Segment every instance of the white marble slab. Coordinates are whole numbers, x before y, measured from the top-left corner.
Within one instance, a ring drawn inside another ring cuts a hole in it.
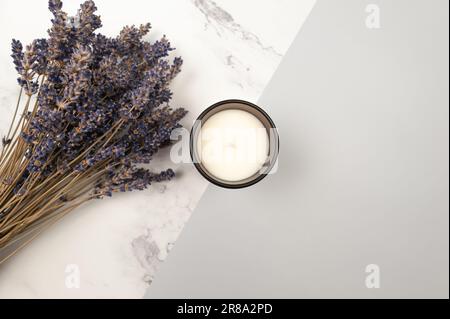
[[[155,169],[172,166],[178,174],[178,178],[170,183],[157,185],[144,192],[117,195],[110,199],[94,201],[80,208],[44,233],[0,268],[0,298],[141,298],[154,277],[156,271],[181,232],[207,185],[191,165],[175,165],[170,163],[166,152],[162,152],[152,165]],[[103,22],[102,33],[113,36],[126,24],[137,24],[149,21],[153,27],[150,40],[166,34],[185,61],[184,68],[173,84],[174,97],[172,105],[186,107],[190,112],[184,122],[187,128],[201,111],[214,102],[229,98],[239,98],[256,101],[314,5],[315,0],[269,0],[265,1],[211,0],[128,0],[124,2],[96,0]],[[3,135],[9,123],[18,90],[15,81],[16,76],[9,55],[9,45],[12,37],[28,42],[35,38],[44,36],[49,24],[50,14],[47,10],[47,0],[1,0],[0,6],[0,129]],[[67,288],[66,283],[68,265],[75,265],[79,268],[80,288]],[[81,1],[65,0],[65,9],[73,13]]]

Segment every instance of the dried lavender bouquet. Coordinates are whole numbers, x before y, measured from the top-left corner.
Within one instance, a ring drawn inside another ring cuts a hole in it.
[[[24,49],[19,41],[12,40],[12,56],[21,89],[15,113],[7,135],[3,137],[0,161],[0,250],[9,246],[34,229],[43,228],[89,200],[109,196],[113,193],[144,189],[152,183],[171,179],[175,175],[171,169],[156,173],[141,167],[143,163],[147,164],[159,149],[170,144],[170,134],[187,112],[183,108],[171,109],[168,104],[171,98],[170,83],[180,70],[182,62],[180,57],[169,61],[168,55],[172,48],[165,37],[153,43],[142,40],[150,29],[150,25],[125,27],[116,38],[110,38],[95,32],[101,25],[100,17],[95,15],[96,9],[93,1],[84,2],[74,17],[68,16],[62,9],[62,2],[58,0],[49,0],[49,8],[53,17],[48,39],[36,39]]]

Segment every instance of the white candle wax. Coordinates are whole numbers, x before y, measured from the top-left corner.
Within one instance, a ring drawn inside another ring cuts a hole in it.
[[[240,181],[252,176],[260,170],[268,158],[269,142],[268,134],[266,129],[259,119],[250,113],[242,110],[234,109],[229,109],[218,112],[206,120],[201,127],[197,142],[197,152],[200,156],[200,160],[206,170],[215,177],[226,181],[233,182]]]

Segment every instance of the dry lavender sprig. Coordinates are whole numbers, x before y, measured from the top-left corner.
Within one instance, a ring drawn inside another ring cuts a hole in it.
[[[93,0],[83,3],[75,16],[71,17],[64,13],[61,0],[49,0],[49,10],[53,13],[52,25],[48,32],[49,38],[35,40],[24,49],[20,41],[12,40],[12,58],[19,76],[18,80],[21,90],[12,124],[6,136],[2,140],[2,148],[0,160],[0,249],[4,248],[38,226],[60,217],[89,200],[109,196],[113,193],[144,189],[152,183],[174,178],[174,172],[170,169],[158,173],[142,168],[139,164],[148,163],[159,149],[170,144],[170,132],[180,126],[179,122],[187,112],[183,108],[171,109],[168,104],[172,95],[168,85],[179,71],[182,63],[181,58],[175,58],[171,64],[168,59],[169,52],[173,50],[165,37],[153,43],[142,40],[150,29],[150,25],[125,27],[116,38],[110,38],[95,32],[101,25],[100,17],[95,15],[96,9]],[[19,113],[18,109],[23,103],[23,112]]]

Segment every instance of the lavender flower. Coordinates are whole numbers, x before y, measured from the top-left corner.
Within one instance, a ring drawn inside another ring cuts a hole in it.
[[[124,27],[117,37],[109,38],[97,32],[101,25],[100,17],[95,14],[97,9],[93,1],[85,1],[73,17],[62,10],[62,1],[50,0],[48,7],[53,16],[47,39],[37,39],[24,47],[19,40],[13,40],[11,55],[21,89],[17,106],[23,104],[24,109],[21,113],[16,110],[10,130],[2,139],[0,158],[0,249],[9,245],[16,236],[39,227],[45,227],[46,223],[67,213],[89,200],[109,196],[116,192],[126,192],[145,189],[153,183],[171,180],[176,175],[171,168],[156,172],[142,164],[150,164],[153,157],[160,149],[169,145],[171,131],[180,126],[180,121],[187,112],[182,108],[172,109],[169,104],[172,97],[170,83],[181,70],[182,58],[169,59],[169,54],[173,49],[166,36],[153,43],[143,40],[151,28],[150,24]]]
[[[100,17],[94,13],[97,9],[93,1],[84,2],[74,17],[62,11],[62,2],[58,0],[49,0],[49,9],[53,16],[48,39],[37,39],[24,49],[20,41],[12,40],[12,59],[19,76],[18,81],[27,95],[36,97],[37,107],[26,115],[27,124],[20,134],[20,138],[27,146],[23,154],[28,164],[17,179],[16,195],[26,194],[27,187],[57,175],[73,173],[82,176],[94,176],[96,172],[105,172],[92,181],[94,197],[103,197],[117,191],[143,190],[152,183],[174,178],[174,172],[170,169],[157,173],[141,167],[140,164],[148,164],[155,153],[161,148],[170,144],[170,132],[180,126],[179,122],[187,112],[183,108],[173,109],[169,106],[172,94],[168,85],[180,71],[183,59],[176,57],[172,62],[167,58],[173,49],[166,37],[152,43],[143,40],[151,28],[150,24],[124,27],[117,37],[111,39],[95,31],[102,26]],[[71,197],[64,194],[58,197],[66,202]],[[3,139],[3,145],[10,144],[10,140]]]

